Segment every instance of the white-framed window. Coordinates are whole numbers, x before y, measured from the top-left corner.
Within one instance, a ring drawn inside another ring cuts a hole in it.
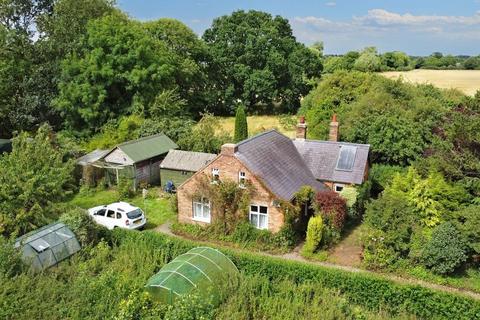
[[[339,193],[340,192],[342,191],[345,185],[343,184],[334,184],[334,191]]]
[[[243,171],[239,171],[239,186],[241,187],[245,187],[246,185],[246,173]]]
[[[193,220],[210,223],[211,219],[211,209],[210,202],[207,198],[201,197],[203,198],[198,198],[193,200],[193,208],[192,206],[193,214]]]
[[[215,168],[213,168],[212,171],[212,183],[218,183],[220,179],[219,175],[220,173],[219,169]]]
[[[249,217],[250,223],[254,226],[259,229],[268,229],[268,207],[259,205],[252,204],[251,206],[250,204],[250,212]]]

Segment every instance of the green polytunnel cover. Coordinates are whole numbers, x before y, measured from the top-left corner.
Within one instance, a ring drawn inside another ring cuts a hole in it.
[[[196,288],[200,294],[212,294],[214,300],[219,296],[217,291],[226,280],[231,279],[238,274],[238,270],[231,260],[218,250],[208,247],[196,247],[186,253],[179,256],[166,265],[156,274],[149,279],[146,285],[147,291],[162,302],[170,304],[179,296],[189,293]]]
[[[14,246],[22,251],[22,260],[27,264],[35,271],[40,271],[57,264],[59,262],[69,257],[81,249],[81,247],[73,232],[68,227],[62,223],[57,222],[57,223],[50,224],[29,233],[17,239]]]

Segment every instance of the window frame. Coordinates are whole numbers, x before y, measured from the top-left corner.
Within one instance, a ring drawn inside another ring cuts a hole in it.
[[[200,199],[196,198],[198,199],[193,198],[192,201],[192,220],[206,223],[210,223],[211,221],[211,204],[210,200],[204,197],[200,197]],[[195,205],[200,205],[201,211],[200,215],[196,215],[196,210],[197,206]],[[205,210],[206,206],[208,209],[208,217],[205,217]]]
[[[261,205],[252,203],[250,204],[249,213],[249,222],[256,228],[260,230],[268,230],[269,222],[268,209],[269,209],[267,205]],[[260,227],[260,216],[264,216],[265,218],[265,227]],[[252,223],[252,215],[258,216],[257,217],[257,223],[256,225]],[[267,208],[266,209],[266,213],[261,213],[261,207]],[[257,207],[257,211],[253,211],[251,207]]]
[[[340,183],[335,183],[334,186],[334,191],[338,193],[342,192],[345,187],[345,185]],[[342,190],[337,190],[337,187],[340,187],[341,189]]]
[[[220,180],[220,170],[217,168],[212,168],[212,179],[211,183],[218,183]]]
[[[238,183],[241,188],[246,188],[246,183],[247,179],[246,176],[246,172],[244,171],[239,171],[238,176]],[[243,179],[243,183],[242,181]]]
[[[113,209],[107,209],[105,216],[107,218],[112,219],[116,219],[116,211]],[[113,216],[109,216],[110,212],[114,213],[111,215]]]
[[[346,145],[341,145],[339,149],[337,161],[336,163],[335,170],[348,172],[352,172],[354,168],[358,149],[356,146]],[[351,167],[349,168],[343,168],[339,167],[341,159],[342,159],[341,154],[342,156],[342,149],[346,150],[347,153],[349,149],[353,153],[353,157],[351,160]]]

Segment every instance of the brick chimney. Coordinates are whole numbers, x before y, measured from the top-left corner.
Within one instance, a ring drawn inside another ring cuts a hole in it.
[[[305,117],[304,116],[300,116],[299,119],[299,123],[297,124],[296,131],[296,139],[306,139],[307,129],[307,125],[305,121]]]
[[[236,150],[236,145],[232,143],[227,143],[221,146],[221,154],[223,155],[230,156],[234,156],[234,154]]]
[[[336,114],[333,114],[332,121],[330,122],[329,129],[329,141],[338,141],[339,135],[339,124],[337,121],[337,119]]]

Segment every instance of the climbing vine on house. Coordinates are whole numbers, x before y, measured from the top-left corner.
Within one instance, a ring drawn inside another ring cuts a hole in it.
[[[229,235],[233,232],[238,223],[248,221],[248,212],[251,196],[255,189],[253,185],[248,180],[244,185],[240,186],[237,182],[228,179],[216,181],[213,181],[205,174],[198,177],[198,187],[196,192],[190,196],[194,198],[199,198],[203,197],[209,199],[211,204],[212,227],[217,234]]]
[[[279,232],[273,233],[267,230],[258,230],[250,224],[248,216],[251,197],[256,191],[253,185],[248,181],[241,188],[235,181],[224,179],[213,182],[208,175],[198,176],[198,187],[196,191],[188,196],[195,198],[208,198],[211,204],[211,211],[212,223],[205,227],[197,225],[175,223],[172,227],[173,232],[198,239],[211,240],[220,240],[240,244],[243,248],[248,247],[273,252],[286,252],[296,244],[300,234],[294,230],[295,225],[299,220],[305,204],[312,204],[315,196],[314,190],[308,187],[304,187],[297,192],[292,203],[287,201],[279,200],[278,205],[284,213],[284,225]]]

